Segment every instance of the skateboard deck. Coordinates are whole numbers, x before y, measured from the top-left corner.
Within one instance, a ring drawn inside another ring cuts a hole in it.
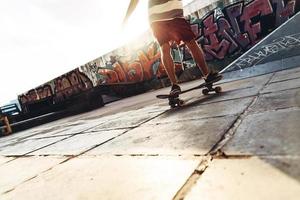
[[[209,92],[221,93],[222,92],[222,88],[220,86],[214,87],[213,88],[213,83],[214,83],[222,79],[222,77],[220,77],[220,78],[212,82],[207,83],[205,82],[199,85],[182,91],[176,96],[171,95],[169,94],[165,94],[157,95],[156,97],[160,99],[168,99],[170,107],[173,108],[179,107],[184,105],[185,101],[179,98],[180,95],[191,91],[194,90],[204,88],[202,91],[202,94],[207,95],[209,94]]]

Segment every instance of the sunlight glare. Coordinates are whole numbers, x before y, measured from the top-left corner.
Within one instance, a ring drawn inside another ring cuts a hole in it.
[[[147,1],[140,1],[135,11],[129,19],[122,32],[122,38],[121,42],[123,43],[127,43],[133,40],[144,32],[149,29],[148,17],[147,6]]]
[[[135,10],[122,31],[122,38],[120,42],[123,43],[121,44],[127,43],[133,40],[140,35],[150,28],[148,21],[148,11],[147,9],[148,5],[148,1],[145,0],[141,0],[137,6],[136,10]],[[189,3],[193,1],[194,0],[183,0],[183,5],[187,5]]]

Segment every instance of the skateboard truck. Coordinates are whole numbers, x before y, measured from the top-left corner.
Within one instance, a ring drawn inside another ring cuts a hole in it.
[[[212,82],[211,84],[208,84],[205,89],[202,90],[202,94],[204,95],[208,95],[210,91],[211,92],[220,93],[222,92],[222,88],[220,86],[214,87],[213,86]]]

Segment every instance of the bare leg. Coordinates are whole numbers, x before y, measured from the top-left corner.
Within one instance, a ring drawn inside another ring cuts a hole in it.
[[[166,43],[161,46],[161,52],[162,64],[163,64],[169,78],[172,84],[177,84],[177,78],[175,72],[175,68],[173,59],[171,55],[171,47],[169,43]]]
[[[197,43],[194,39],[188,42],[185,42],[186,45],[189,49],[192,55],[194,60],[198,66],[202,73],[205,78],[208,75],[209,71],[207,64],[204,57],[204,53],[202,49]]]

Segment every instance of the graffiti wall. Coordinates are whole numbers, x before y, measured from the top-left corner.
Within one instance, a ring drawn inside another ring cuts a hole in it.
[[[279,69],[291,67],[297,65],[297,58],[300,57],[300,29],[299,25],[300,17],[299,11],[292,19],[285,23],[265,38],[258,44],[253,48],[245,53],[229,65],[223,70],[227,71],[231,71],[240,70],[254,66],[254,65],[260,68],[269,68],[263,70],[267,72],[273,68]],[[263,67],[263,64],[267,64],[273,67]],[[293,61],[287,61],[291,59]]]
[[[25,94],[19,96],[19,101],[23,104],[28,104],[42,100],[42,99],[53,98],[56,103],[67,99],[73,95],[87,90],[92,88],[94,86],[93,85],[90,79],[83,73],[78,70],[80,69],[76,69],[59,77],[41,86],[36,88],[29,91]]]
[[[206,60],[210,66],[219,69],[223,68],[250,48],[296,13],[300,7],[296,0],[254,0],[252,1],[240,1],[229,3],[233,1],[219,1],[215,3],[216,7],[201,18],[197,17],[197,13],[208,9],[204,8],[188,16],[187,17],[196,36],[197,41],[204,50]],[[160,61],[160,54],[157,43],[151,38],[151,33],[147,33],[142,37],[133,45],[131,44],[116,50],[93,61],[82,67],[81,70],[88,74],[95,84],[118,83],[141,81],[145,81],[166,76],[166,73]],[[179,72],[195,65],[187,48],[183,45],[179,46],[174,46],[172,54],[176,63],[176,71]],[[92,69],[88,66],[93,66]],[[93,74],[96,73],[96,78]]]
[[[207,8],[202,8],[186,17],[190,24],[198,42],[204,50],[205,57],[210,67],[221,69],[238,57],[295,14],[300,9],[299,0],[249,0],[247,1],[218,1],[214,4],[216,7],[208,12],[200,19],[199,14],[209,9]],[[104,85],[124,84],[149,81],[157,80],[161,78],[166,77],[166,73],[161,63],[160,56],[159,46],[153,39],[150,32],[147,32],[134,42],[113,51],[96,59],[37,88],[31,90],[26,93],[19,96],[20,104],[31,103],[46,98],[52,97],[57,101],[63,101],[74,94],[88,90],[93,87]],[[178,46],[174,45],[172,50],[172,54],[176,64],[176,73],[183,74],[187,69],[194,68],[195,64],[185,45]]]
[[[192,26],[195,31],[199,43],[205,52],[206,60],[222,68],[226,66],[230,62],[242,54],[283,23],[292,16],[299,10],[299,5],[297,8],[295,0],[290,1],[278,0],[254,0],[252,1],[241,1],[226,6],[222,8],[223,3],[219,2],[221,5],[207,14],[201,19],[193,19],[194,15],[190,16]],[[184,47],[183,58],[189,60],[190,56]]]

